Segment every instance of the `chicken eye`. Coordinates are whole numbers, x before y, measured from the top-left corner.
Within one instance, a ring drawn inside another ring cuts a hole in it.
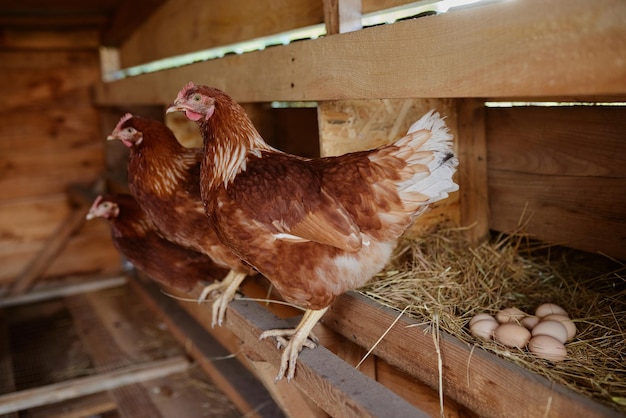
[[[195,94],[192,99],[193,100],[196,102],[200,102],[201,100],[201,95],[199,94]]]

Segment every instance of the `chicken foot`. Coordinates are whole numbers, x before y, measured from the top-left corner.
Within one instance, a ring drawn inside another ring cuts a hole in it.
[[[211,326],[214,327],[215,325],[222,326],[227,306],[233,298],[239,286],[247,275],[233,270],[230,270],[226,277],[221,281],[205,287],[199,297],[197,302],[199,303],[206,299],[211,293],[216,291],[220,293],[214,301],[212,307],[212,321]]]
[[[278,342],[278,347],[284,347],[279,370],[275,380],[279,381],[286,375],[288,382],[295,376],[295,369],[298,356],[303,347],[314,348],[317,346],[316,342],[309,339],[312,334],[311,332],[316,323],[318,322],[328,309],[328,307],[319,310],[306,310],[301,320],[295,329],[276,329],[264,331],[259,338],[260,340],[270,337],[275,337]],[[291,337],[288,341],[286,337]]]

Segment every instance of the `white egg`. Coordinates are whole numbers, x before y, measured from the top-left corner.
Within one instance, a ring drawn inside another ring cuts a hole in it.
[[[561,307],[555,304],[550,303],[546,303],[537,307],[535,314],[537,317],[542,318],[549,315],[554,314],[558,314],[567,315],[567,312]]]
[[[531,339],[528,345],[529,350],[537,356],[554,362],[559,362],[565,359],[567,355],[567,348],[560,342],[551,336],[543,335],[536,336]]]
[[[535,326],[532,330],[532,336],[547,335],[552,337],[564,344],[567,340],[568,334],[567,330],[563,324],[557,321],[548,320],[546,321],[542,321]]]
[[[498,322],[493,319],[484,319],[474,322],[470,327],[470,331],[472,335],[478,338],[485,340],[490,340],[493,338],[493,334],[495,330],[499,326]]]
[[[485,313],[479,313],[472,317],[469,322],[470,327],[476,322],[480,321],[481,320],[489,320],[496,321],[496,320],[492,315]]]
[[[538,324],[540,320],[537,316],[532,315],[530,316],[524,317],[520,322],[521,325],[530,330],[531,330]]]
[[[560,314],[554,314],[546,316],[541,321],[546,321],[550,320],[559,322],[566,328],[567,332],[567,341],[571,341],[574,337],[576,335],[577,329],[575,324],[568,316]]]
[[[512,323],[506,323],[501,325],[494,331],[494,339],[504,345],[508,347],[524,348],[530,339],[531,337],[530,331],[519,325]]]
[[[511,308],[507,308],[499,311],[496,316],[497,321],[502,324],[511,322],[512,323],[519,323],[527,314],[517,308],[513,307]]]

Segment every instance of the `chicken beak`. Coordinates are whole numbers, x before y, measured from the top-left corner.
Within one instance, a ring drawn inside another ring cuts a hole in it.
[[[108,135],[106,139],[108,141],[116,140],[119,138],[114,135]]]
[[[91,220],[95,218],[95,216],[91,211],[89,212],[88,212],[86,216],[86,220]]]
[[[183,105],[180,104],[176,102],[172,104],[167,108],[166,113],[181,112],[186,110]]]

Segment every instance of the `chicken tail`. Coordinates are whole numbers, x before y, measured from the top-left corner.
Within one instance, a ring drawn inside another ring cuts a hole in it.
[[[402,180],[397,184],[399,193],[403,201],[414,204],[414,216],[418,216],[427,205],[447,198],[449,193],[458,190],[458,186],[452,179],[458,165],[458,161],[453,152],[452,136],[449,132],[444,120],[437,111],[432,110],[410,127],[407,135],[393,144],[397,147],[393,154],[407,163]]]

